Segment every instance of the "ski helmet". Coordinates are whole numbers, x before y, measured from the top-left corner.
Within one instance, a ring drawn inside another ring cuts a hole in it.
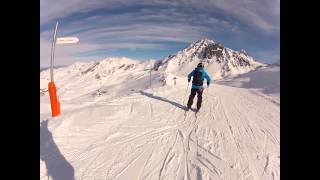
[[[201,62],[196,66],[198,67],[202,67],[203,69],[204,66],[202,62]]]

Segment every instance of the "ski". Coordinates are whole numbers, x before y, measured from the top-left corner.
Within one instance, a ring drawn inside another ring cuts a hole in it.
[[[189,110],[187,107],[184,109],[184,122],[188,114]]]
[[[198,116],[199,110],[195,110],[195,117],[197,120]]]

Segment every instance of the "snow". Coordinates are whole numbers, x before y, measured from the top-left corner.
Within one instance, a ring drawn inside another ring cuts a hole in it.
[[[263,94],[268,94],[266,95],[272,96],[279,101],[280,99],[280,65],[268,65],[270,66],[260,68],[255,71],[250,72],[245,74],[238,75],[236,78],[222,80],[218,83],[221,84],[236,87],[238,87],[257,90]]]
[[[150,67],[154,65],[157,61],[148,61],[142,62],[124,58],[115,58],[86,63],[78,63],[55,70],[55,76],[61,107],[62,115],[54,119],[50,117],[50,104],[48,92],[44,91],[40,95],[40,179],[47,179],[48,176],[53,179],[118,179],[221,179],[280,179],[280,97],[279,66],[255,66],[260,68],[248,71],[238,67],[239,71],[233,71],[233,76],[226,76],[214,82],[209,88],[204,90],[202,110],[196,115],[191,111],[185,113],[183,109],[190,91],[185,74],[192,69],[202,59],[196,58],[183,64],[176,61],[177,55],[174,60],[164,61],[158,71],[152,71],[151,75],[152,84],[150,88]],[[45,70],[40,73],[40,88],[46,90],[50,75],[49,70]],[[209,63],[208,68],[209,74],[213,74]],[[216,71],[224,72],[216,67]]]

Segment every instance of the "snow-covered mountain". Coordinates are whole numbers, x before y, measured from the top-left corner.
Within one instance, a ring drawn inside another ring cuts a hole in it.
[[[238,52],[225,47],[220,43],[215,42],[211,40],[206,39],[202,39],[189,45],[190,46],[178,52],[176,55],[171,55],[169,56],[159,63],[159,67],[156,69],[161,69],[167,72],[171,72],[180,74],[185,75],[189,73],[200,62],[205,62],[205,69],[217,79],[220,79],[229,76],[234,76],[239,74],[246,73],[257,68],[265,65],[265,64],[258,62],[252,57],[247,54],[245,50],[241,50]]]
[[[145,61],[139,61],[123,57],[124,58],[116,58],[108,58],[100,61],[86,62],[81,62],[75,63],[67,67],[55,69],[55,81],[59,91],[60,97],[69,99],[86,95],[94,94],[99,91],[107,91],[107,89],[115,88],[118,90],[113,92],[116,93],[121,91],[117,88],[122,88],[125,83],[127,88],[131,86],[134,88],[136,84],[140,84],[141,88],[146,88],[149,83],[149,73],[150,69],[154,66],[155,60]],[[40,91],[42,92],[47,91],[48,82],[50,81],[50,69],[40,72]]]
[[[40,179],[81,179],[85,180],[104,179],[122,180],[133,179],[189,179],[201,179],[205,180],[216,179],[230,180],[237,179],[280,179],[280,65],[267,65],[257,62],[243,51],[233,51],[209,40],[205,39],[192,44],[187,48],[162,60],[138,61],[127,58],[108,58],[100,61],[76,63],[72,65],[55,69],[55,81],[61,106],[61,116],[51,119],[50,103],[47,87],[50,76],[50,70],[40,71]],[[204,61],[208,72],[217,80],[204,91],[202,108],[197,116],[192,112],[184,113],[184,108],[190,89],[186,76],[200,61]]]
[[[243,50],[239,52],[226,48],[222,45],[211,40],[203,39],[189,45],[188,47],[179,52],[175,55],[171,55],[162,60],[139,61],[123,57],[121,58],[116,57],[92,62],[81,62],[75,63],[69,66],[55,69],[55,80],[60,90],[60,94],[68,96],[70,98],[77,96],[82,96],[83,94],[94,93],[99,90],[105,91],[111,87],[117,86],[121,89],[121,84],[126,83],[130,89],[146,89],[150,84],[150,79],[154,87],[173,84],[173,78],[185,79],[185,76],[193,70],[199,62],[204,62],[206,70],[215,80],[230,77],[234,77],[240,74],[246,73],[267,65],[256,61]],[[43,96],[47,90],[47,86],[50,76],[50,69],[40,71],[40,92]],[[151,75],[151,79],[146,75],[150,75],[150,70],[152,70]],[[136,87],[136,83],[142,85],[141,87]],[[72,90],[68,87],[73,87]],[[137,83],[138,80],[142,82]]]

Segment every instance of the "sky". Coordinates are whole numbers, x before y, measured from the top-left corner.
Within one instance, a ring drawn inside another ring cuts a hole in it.
[[[55,23],[59,20],[58,37],[75,36],[80,39],[79,44],[57,45],[55,53],[55,66],[68,65],[78,61],[90,61],[102,59],[109,57],[126,57],[139,60],[162,59],[185,48],[191,43],[204,38],[210,39],[223,44],[226,47],[236,50],[245,49],[247,53],[259,61],[269,63],[280,61],[280,0],[40,0],[40,67],[48,67],[50,63],[51,44]]]

